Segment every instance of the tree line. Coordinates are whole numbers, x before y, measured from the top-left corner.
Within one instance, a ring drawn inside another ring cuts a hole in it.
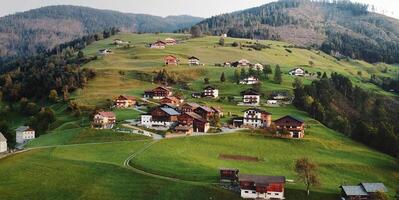
[[[351,81],[347,77],[333,72],[330,77],[324,76],[319,80],[315,80],[309,85],[303,85],[300,79],[296,79],[293,85],[295,97],[294,104],[297,107],[307,112],[314,118],[331,128],[347,135],[354,139],[378,150],[396,157],[399,157],[399,125],[397,122],[399,119],[399,105],[396,100],[366,91],[356,86],[353,86]]]

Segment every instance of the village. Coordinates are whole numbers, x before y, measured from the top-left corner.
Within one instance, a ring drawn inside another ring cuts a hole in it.
[[[263,134],[268,137],[279,138],[289,140],[300,140],[306,137],[306,129],[308,125],[301,118],[294,115],[288,115],[278,118],[274,118],[272,113],[268,112],[267,108],[284,106],[292,104],[293,96],[286,92],[278,91],[268,96],[264,96],[255,88],[261,81],[257,75],[247,75],[237,82],[237,87],[244,86],[252,86],[252,88],[243,90],[235,108],[241,110],[241,116],[235,116],[223,111],[223,107],[210,106],[193,101],[200,98],[203,102],[219,99],[222,92],[216,87],[210,84],[205,86],[202,91],[192,91],[190,96],[175,95],[175,89],[168,85],[157,84],[152,90],[142,90],[142,96],[136,96],[121,94],[113,99],[113,106],[108,110],[103,110],[96,112],[91,120],[91,128],[102,130],[106,129],[113,130],[122,127],[132,129],[134,134],[141,134],[158,139],[234,133],[238,130],[246,130]],[[242,198],[249,199],[285,199],[284,190],[285,184],[289,184],[293,180],[288,180],[284,174],[277,176],[269,176],[249,174],[240,174],[238,169],[220,168],[220,187],[239,193]],[[340,185],[342,199],[349,200],[367,200],[372,198],[377,191],[389,192],[383,183],[359,183],[359,185]],[[35,138],[35,130],[26,125],[15,129],[18,148],[23,149],[24,145]],[[264,65],[257,63],[253,64],[248,60],[243,58],[236,61],[225,61],[219,66],[231,68],[244,68],[259,72],[264,69]],[[137,110],[141,112],[140,118],[126,120],[118,124],[117,115],[112,111],[115,109]],[[154,50],[167,48],[182,43],[172,38],[166,38],[147,45],[146,47]],[[178,56],[168,55],[164,57],[164,67],[177,67],[182,64]],[[289,71],[288,75],[296,77],[311,77],[315,76],[299,66]],[[188,63],[183,64],[192,67],[205,66],[197,56],[187,57]],[[0,154],[8,151],[6,138],[0,132]],[[100,49],[97,55],[106,56],[115,53],[110,49]],[[131,45],[131,42],[115,39],[113,44],[119,46]],[[224,33],[221,37],[228,37]],[[192,102],[185,100],[191,98]]]

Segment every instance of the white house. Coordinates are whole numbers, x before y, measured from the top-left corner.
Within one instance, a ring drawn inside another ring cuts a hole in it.
[[[112,54],[112,51],[108,49],[100,49],[98,52],[99,55],[105,55]]]
[[[0,133],[0,153],[3,153],[7,151],[8,149],[7,144],[7,140],[1,132]]]
[[[199,58],[193,56],[188,59],[189,61],[189,65],[191,66],[195,66],[200,65],[200,61]]]
[[[219,93],[219,90],[211,86],[206,86],[208,87],[204,88],[203,95],[205,97],[217,98]]]
[[[251,108],[244,111],[243,124],[245,126],[250,126],[254,128],[261,128],[270,127],[272,119],[271,118],[271,113],[265,111],[257,108]]]
[[[305,70],[302,68],[295,68],[289,71],[289,75],[294,76],[304,76],[305,74]]]
[[[284,186],[286,180],[284,176],[269,176],[247,175],[239,175],[239,180],[241,195],[242,198],[249,199],[285,199],[284,194]]]
[[[243,97],[243,102],[242,102],[237,105],[246,106],[259,106],[260,104],[260,94],[255,91],[251,90],[247,90],[242,93]]]
[[[263,70],[263,65],[259,63],[257,63],[253,65],[253,68],[256,70]]]
[[[20,127],[16,129],[16,141],[19,145],[20,144],[27,142],[27,141],[35,139],[35,131],[28,126],[20,126]]]
[[[112,129],[116,122],[116,115],[112,112],[99,112],[94,116],[93,120],[92,127],[98,129]]]
[[[250,61],[246,59],[242,59],[238,61],[239,66],[248,66],[250,63]]]
[[[250,77],[245,78],[240,81],[240,84],[251,85],[253,85],[259,83],[259,79],[258,78],[253,76],[248,76]]]
[[[224,33],[225,34],[221,34],[222,39],[223,38],[227,38],[228,36],[228,35]]]

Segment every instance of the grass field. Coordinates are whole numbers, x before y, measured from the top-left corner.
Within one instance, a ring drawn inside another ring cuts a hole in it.
[[[110,149],[95,147],[97,154],[107,155],[107,159],[112,159],[109,163],[91,156],[82,159],[81,158],[88,155],[83,151],[89,151],[93,148],[74,149],[68,149],[74,155],[64,156],[64,149],[52,148],[32,151],[0,160],[0,193],[1,199],[8,200],[30,199],[34,200],[53,199],[94,199],[98,200],[115,199],[199,199],[238,199],[237,195],[228,192],[212,186],[196,185],[163,180],[150,177],[135,173],[114,163],[119,159],[114,157],[115,146]],[[134,144],[126,148],[128,152],[132,152],[143,144]]]
[[[319,125],[312,125],[307,131],[307,137],[302,141],[266,138],[262,136],[239,133],[240,134],[194,138],[184,138],[162,141],[150,149],[133,161],[133,165],[144,170],[173,177],[177,177],[187,180],[195,180],[213,182],[217,182],[218,178],[217,171],[219,167],[238,168],[243,173],[270,175],[285,175],[287,179],[298,180],[293,169],[295,160],[302,157],[309,157],[320,166],[321,186],[315,189],[319,194],[324,194],[326,199],[331,199],[339,193],[338,186],[345,183],[350,184],[356,184],[360,182],[383,182],[394,192],[399,182],[399,167],[394,159],[389,156],[370,150],[363,146],[352,141],[338,133],[329,130]],[[263,161],[257,163],[241,161],[222,160],[218,158],[220,154],[238,155],[258,157]],[[304,187],[302,183],[287,184],[288,189],[299,189]]]
[[[341,134],[326,128],[306,114],[292,106],[274,108],[262,107],[273,114],[273,120],[289,114],[307,121],[306,139],[300,140],[275,139],[243,132],[228,135],[167,139],[160,141],[133,160],[131,164],[145,171],[164,176],[203,182],[207,184],[190,184],[186,182],[177,182],[140,175],[122,166],[124,160],[150,142],[146,137],[108,131],[99,131],[88,129],[89,123],[86,118],[75,117],[67,113],[65,104],[57,104],[52,106],[57,116],[57,122],[53,124],[49,133],[29,143],[27,147],[57,146],[51,148],[39,149],[0,160],[0,199],[62,199],[238,199],[238,195],[210,186],[217,181],[218,167],[230,167],[239,168],[241,172],[265,175],[283,175],[295,182],[287,184],[286,196],[288,200],[299,200],[306,199],[303,189],[303,184],[299,183],[293,169],[295,160],[306,155],[319,165],[322,185],[313,190],[312,199],[334,200],[338,199],[339,191],[338,187],[342,184],[356,184],[364,181],[385,183],[389,187],[391,197],[399,183],[399,171],[398,160],[370,149],[349,139]],[[264,95],[262,101],[270,93],[277,90],[291,91],[294,78],[285,74],[291,69],[297,66],[302,66],[310,72],[337,72],[348,76],[354,84],[383,95],[394,96],[371,84],[366,82],[372,72],[381,76],[394,76],[398,71],[398,67],[384,64],[371,64],[355,60],[337,60],[321,52],[290,47],[287,43],[272,41],[259,41],[271,47],[260,51],[251,51],[230,46],[235,41],[245,44],[251,40],[227,38],[225,48],[218,45],[219,37],[208,37],[186,40],[187,35],[167,34],[120,34],[111,38],[96,42],[84,50],[85,55],[95,55],[100,48],[112,48],[114,54],[100,58],[83,66],[96,69],[97,75],[86,87],[75,92],[71,96],[72,100],[81,106],[91,108],[104,105],[108,99],[112,99],[122,94],[140,97],[144,90],[153,88],[158,85],[137,78],[138,73],[151,74],[163,69],[163,57],[170,54],[178,56],[183,64],[177,67],[167,67],[168,71],[188,83],[189,90],[174,86],[174,92],[182,93],[188,102],[197,102],[221,108],[225,114],[241,115],[245,107],[239,107],[233,102],[205,99],[190,99],[191,92],[200,91],[206,86],[202,80],[206,77],[210,79],[210,84],[219,88],[221,97],[239,96],[241,91],[250,87],[235,84],[233,78],[234,68],[214,67],[215,63],[221,63],[245,58],[254,63],[258,62],[273,65],[280,64],[284,73],[282,85],[266,80],[262,82],[261,90]],[[171,37],[183,40],[181,44],[161,50],[145,48],[146,44],[167,37]],[[258,163],[217,159],[220,154],[228,154],[258,157],[262,160]],[[118,122],[139,117],[140,113],[130,109],[115,109]],[[135,45],[130,49],[118,48],[110,44],[115,37],[131,42]],[[205,67],[190,67],[186,65],[188,56],[198,56]],[[228,81],[222,83],[218,80],[223,71]],[[312,80],[303,78],[304,84],[309,84]],[[27,119],[17,118],[16,124]],[[389,74],[381,72],[388,67]],[[221,120],[226,123],[230,117],[226,117]],[[309,61],[315,63],[311,67]]]

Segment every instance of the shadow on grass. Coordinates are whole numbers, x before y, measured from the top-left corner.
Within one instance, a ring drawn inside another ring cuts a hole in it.
[[[317,191],[311,191],[308,199],[307,194],[305,190],[293,189],[285,189],[285,198],[288,200],[338,200],[340,196],[339,194],[329,193],[325,193]]]

